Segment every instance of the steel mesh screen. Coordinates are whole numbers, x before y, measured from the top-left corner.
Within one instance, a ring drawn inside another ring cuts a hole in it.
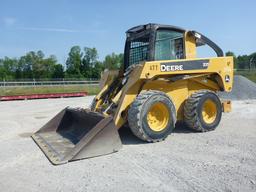
[[[147,38],[146,40],[145,37],[142,41],[138,40],[134,41],[131,42],[130,47],[129,64],[129,65],[138,64],[140,62],[148,59],[149,43],[149,39]]]

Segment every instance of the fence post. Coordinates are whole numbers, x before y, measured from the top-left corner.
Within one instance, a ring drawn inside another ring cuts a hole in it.
[[[62,78],[62,90],[64,93],[65,83],[64,78]]]

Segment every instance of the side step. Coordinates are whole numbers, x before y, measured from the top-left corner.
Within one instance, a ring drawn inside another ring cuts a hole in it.
[[[55,165],[61,164],[76,160],[104,155],[112,153],[118,151],[122,146],[122,145],[117,129],[114,124],[112,117],[105,117],[98,113],[92,112],[88,110],[80,109],[65,108],[52,119],[38,131],[34,134],[32,136],[33,139],[41,149],[50,161]]]

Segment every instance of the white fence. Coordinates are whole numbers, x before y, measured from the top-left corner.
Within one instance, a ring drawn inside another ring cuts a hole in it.
[[[99,84],[99,80],[49,80],[45,81],[41,80],[28,80],[24,81],[0,81],[0,88],[3,87],[26,87],[43,86],[63,86],[80,85],[97,85]]]

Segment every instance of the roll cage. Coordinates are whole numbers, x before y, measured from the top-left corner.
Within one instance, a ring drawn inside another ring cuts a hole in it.
[[[126,39],[124,54],[124,71],[130,64],[130,55],[132,51],[133,46],[139,46],[139,44],[140,43],[141,47],[142,55],[140,59],[147,61],[155,61],[155,55],[156,35],[158,30],[174,31],[182,33],[184,38],[186,30],[182,28],[170,25],[166,25],[156,24],[148,23],[150,24],[136,26],[128,30],[126,33],[127,38]],[[193,36],[196,40],[196,46],[198,46],[207,45],[213,49],[218,57],[220,57],[224,56],[223,52],[220,47],[208,38],[200,33],[195,31],[188,31],[188,34]],[[140,40],[140,42],[139,43],[137,42],[134,43],[135,40]],[[183,45],[183,50],[185,47],[185,45]],[[184,59],[185,57],[186,53],[185,55],[184,53]]]

